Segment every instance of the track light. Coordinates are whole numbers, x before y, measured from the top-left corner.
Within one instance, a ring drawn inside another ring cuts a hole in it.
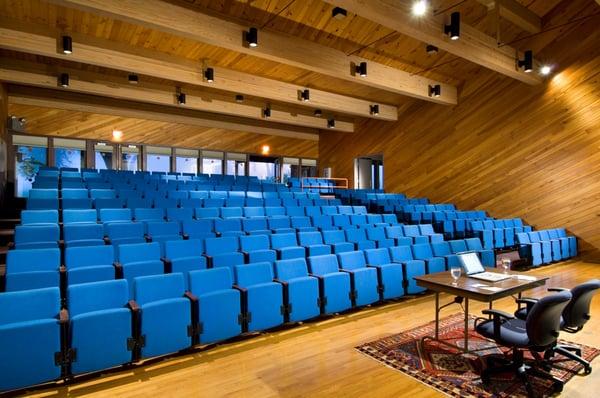
[[[428,95],[431,97],[440,97],[441,93],[441,85],[437,84],[435,85],[429,85],[429,91]]]
[[[239,103],[242,103],[244,100],[244,96],[239,94],[238,93],[235,97],[235,101]]]
[[[335,128],[335,119],[331,118],[333,119],[328,119],[327,124],[327,128],[331,129]]]
[[[412,7],[412,14],[416,16],[421,16],[425,15],[426,12],[428,7],[427,1],[423,0],[417,0],[419,1],[414,1]]]
[[[304,102],[308,102],[310,99],[310,94],[309,89],[305,89],[301,91],[300,92],[300,100]]]
[[[181,92],[177,94],[177,103],[180,105],[185,105],[186,103],[186,94]]]
[[[258,45],[258,32],[257,28],[253,27],[252,27],[246,32],[245,33],[245,39],[249,47],[257,47]]]
[[[263,117],[266,119],[271,117],[271,108],[268,106],[263,109]]]
[[[530,73],[533,69],[533,54],[532,50],[528,50],[524,52],[524,59],[522,60],[518,60],[517,64],[519,68],[523,68],[524,72],[526,73]]]
[[[375,105],[370,105],[370,114],[373,115],[379,115],[379,105],[377,104],[373,104]]]
[[[460,36],[460,13],[458,12],[453,12],[451,15],[450,20],[450,24],[444,26],[444,34],[449,35],[451,40],[458,40]]]
[[[205,69],[204,73],[204,77],[207,82],[210,83],[214,82],[214,69],[209,67]]]
[[[367,75],[367,62],[360,62],[359,64],[355,66],[355,73],[362,77],[366,77]]]
[[[67,35],[63,36],[62,37],[62,52],[65,54],[71,54],[72,52],[72,38],[69,36],[65,36]]]
[[[332,11],[332,17],[338,20],[340,20],[344,19],[347,15],[347,11],[344,9],[340,7],[334,7]]]
[[[128,79],[129,83],[132,84],[138,84],[139,80],[139,79],[138,75],[134,74],[129,74]]]
[[[316,109],[314,112],[314,116],[317,117],[322,117],[322,110],[320,109]]]
[[[66,88],[69,86],[69,74],[67,73],[62,73],[59,77],[58,82],[61,87]]]
[[[540,69],[540,73],[545,76],[549,75],[551,73],[552,69],[552,67],[548,65],[543,65]]]
[[[117,141],[121,141],[123,137],[123,134],[121,130],[116,130],[115,128],[112,132],[112,134],[113,140]]]
[[[438,53],[438,47],[429,44],[429,45],[426,46],[426,50],[427,54],[432,55],[434,55]]]

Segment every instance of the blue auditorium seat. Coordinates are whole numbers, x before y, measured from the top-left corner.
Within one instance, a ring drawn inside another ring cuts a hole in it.
[[[319,215],[321,216],[316,216],[312,217],[312,225],[320,231],[322,232],[326,231],[337,230],[339,229],[337,227],[333,225],[333,217],[335,217],[335,215]]]
[[[118,247],[117,253],[116,274],[118,278],[128,279],[130,293],[131,298],[134,293],[134,279],[143,276],[155,275],[164,273],[164,265],[161,259],[160,247],[159,243],[154,242],[152,243],[123,244]]]
[[[494,224],[493,220],[484,220],[483,223],[484,227],[486,230],[490,230],[493,232],[494,240],[494,247],[497,248],[501,248],[505,247],[504,238],[504,228],[496,228]]]
[[[283,290],[284,304],[287,310],[287,314],[286,321],[293,322],[298,322],[317,317],[320,313],[319,283],[317,278],[309,276],[305,258],[296,258],[298,259],[280,260],[275,263],[275,273],[276,281],[283,285]]]
[[[338,214],[338,211],[337,206],[334,206],[331,205],[327,206],[322,206],[321,208],[323,216],[324,215],[333,215]]]
[[[331,218],[333,226],[344,230],[354,228],[356,227],[351,224],[350,218],[350,215],[346,214],[336,214],[338,215],[326,216]]]
[[[432,225],[430,224],[420,224],[419,226],[418,224],[420,234],[423,236],[427,236],[429,240],[429,242],[433,243],[436,242],[441,242],[445,239],[444,238],[443,234],[439,234],[435,232]]]
[[[352,206],[338,206],[338,213],[340,214],[344,214],[349,215],[353,214],[353,211]]]
[[[295,229],[291,228],[290,217],[288,216],[280,216],[276,217],[272,217],[267,219],[269,228],[275,233],[296,233]]]
[[[281,216],[285,216],[286,215],[284,207],[276,206],[266,206],[265,209],[265,215],[269,217]]]
[[[84,246],[105,245],[104,236],[104,227],[100,224],[74,223],[76,224],[65,224],[63,227],[63,234],[65,247]]]
[[[470,221],[470,227],[472,235],[480,239],[483,243],[484,248],[490,250],[494,248],[494,236],[493,231],[485,229],[484,224],[483,226],[483,221],[478,220],[478,221]]]
[[[135,208],[133,211],[134,220],[139,222],[158,221],[164,221],[165,209],[161,208]]]
[[[398,225],[394,226],[384,227],[387,238],[394,239],[394,246],[405,246],[405,245],[409,246],[413,244],[413,239],[404,235],[404,230],[402,225]]]
[[[187,287],[187,274],[190,272],[207,268],[207,261],[205,256],[203,256],[204,250],[204,241],[199,239],[191,239],[189,240],[178,240],[166,241],[164,244],[164,257],[165,269],[167,273],[180,273],[184,274]]]
[[[63,209],[62,214],[63,221],[63,225],[80,223],[87,224],[93,224],[97,223],[97,219],[98,215],[96,210],[90,209]]]
[[[415,259],[425,261],[428,274],[445,271],[446,269],[445,259],[442,257],[436,257],[433,253],[431,247],[429,243],[423,243],[411,246],[412,252]]]
[[[560,238],[567,238],[569,243],[569,251],[570,257],[574,257],[577,256],[578,251],[577,246],[577,239],[575,236],[567,235],[566,231],[564,228],[560,228],[556,230]]]
[[[253,235],[267,235],[271,234],[271,230],[268,228],[267,219],[263,217],[257,217],[253,218],[247,218],[242,220],[242,224],[244,232]]]
[[[44,225],[16,225],[15,230],[14,243],[15,249],[26,249],[49,248],[54,248],[58,247],[58,242],[60,239],[60,232],[58,224],[46,224]]]
[[[131,310],[128,306],[128,285],[126,280],[114,280],[72,285],[67,288],[67,300],[70,319],[69,348],[75,350],[76,356],[71,365],[71,371],[74,375],[97,371],[111,368],[131,362],[133,358],[130,344],[132,337],[132,317]]]
[[[13,291],[33,289],[49,287],[58,287],[60,280],[59,270],[60,266],[60,249],[56,248],[43,248],[37,249],[10,250],[7,254],[6,265],[6,280],[5,291]]]
[[[21,225],[28,225],[51,224],[58,224],[58,210],[22,210],[21,213]]]
[[[126,207],[130,209],[143,208],[151,208],[152,206],[152,199],[148,198],[132,197],[134,198],[127,198],[126,201]]]
[[[195,215],[196,219],[208,219],[215,220],[220,218],[220,212],[219,208],[215,207],[206,207],[202,208],[195,208]]]
[[[242,218],[243,216],[243,211],[241,207],[224,207],[220,208],[220,213],[221,217],[225,219],[230,218]]]
[[[316,276],[319,281],[319,285],[321,313],[328,314],[344,311],[352,307],[352,294],[350,280],[350,275],[339,270],[337,259],[336,255],[325,255],[321,256],[314,256],[308,258],[310,272],[312,276]]]
[[[58,199],[54,199],[48,198],[49,199],[41,198],[27,198],[26,208],[29,210],[36,210],[59,209],[59,203]]]
[[[119,209],[123,208],[125,203],[124,200],[116,198],[98,198],[93,200],[94,208],[98,210],[98,211],[102,209]]]
[[[132,222],[122,222],[112,223],[113,222],[104,224],[105,234],[108,237],[110,244],[116,245],[138,243],[142,243],[146,242],[144,229],[144,225],[142,223]]]
[[[67,284],[69,285],[115,279],[115,270],[114,265],[115,259],[115,255],[113,246],[108,245],[106,246],[93,246],[67,247],[65,251],[65,264],[67,275]]]
[[[562,259],[561,244],[558,239],[551,239],[548,230],[541,230],[537,232],[539,233],[540,241],[545,242],[550,242],[553,261],[559,261]]]
[[[214,221],[210,219],[202,219],[200,220],[189,220],[183,222],[182,227],[183,235],[184,239],[204,239],[210,237],[215,237],[216,235],[214,231]]]
[[[377,271],[378,282],[380,289],[380,294],[382,299],[391,299],[400,297],[404,295],[404,282],[405,278],[402,264],[393,263],[388,249],[386,248],[381,248],[377,249],[369,249],[364,251],[367,266],[374,267]]]
[[[402,264],[403,268],[405,290],[406,294],[414,294],[419,293],[425,290],[417,285],[413,277],[427,274],[427,269],[426,262],[423,260],[415,259],[410,246],[395,246],[388,249],[392,262]]]
[[[504,245],[507,246],[514,246],[515,231],[513,227],[507,227],[505,221],[506,220],[493,220],[494,226],[494,227],[498,229],[502,229],[504,233]]]
[[[483,265],[490,267],[495,267],[496,263],[495,258],[495,254],[493,250],[486,250],[482,245],[481,241],[477,238],[470,238],[463,241],[466,246],[466,250],[472,251],[476,251],[478,253]],[[463,245],[459,239],[453,246],[454,241],[450,241],[452,251],[457,254],[457,251],[453,248],[460,246],[460,252],[464,252]]]
[[[181,229],[179,223],[175,221],[160,221],[158,222],[147,222],[146,227],[147,237],[149,241],[154,242],[159,242],[161,245],[161,249],[164,249],[164,243],[168,241],[179,240],[184,239],[180,233]],[[162,251],[164,255],[164,250],[162,250]]]
[[[444,258],[446,263],[446,268],[449,269],[452,267],[461,267],[461,264],[457,255],[453,253],[450,244],[446,241],[431,243],[431,246],[434,256]]]
[[[334,254],[336,254],[348,251],[354,251],[354,243],[348,242],[347,243],[344,231],[338,230],[325,230],[322,232],[323,240],[324,244],[330,245]]]
[[[264,207],[244,207],[243,209],[244,217],[264,217],[265,215],[265,211]]]
[[[93,204],[92,200],[88,198],[72,199],[66,199],[62,198],[61,203],[63,211],[66,209],[91,209]]]
[[[191,301],[185,295],[184,276],[180,273],[137,277],[134,282],[134,297],[141,310],[140,325],[140,332],[145,344],[141,347],[141,358],[148,358],[176,352],[188,348],[192,345],[193,329],[191,314]]]
[[[395,239],[387,238],[385,233],[385,229],[380,226],[378,227],[374,226],[370,226],[365,229],[368,239],[375,242],[378,248],[385,248],[390,247],[395,245]]]
[[[290,219],[291,227],[295,229],[296,231],[301,232],[306,232],[317,231],[317,228],[312,226],[311,218],[307,216],[291,216]]]
[[[268,329],[283,324],[285,311],[283,307],[283,289],[282,285],[273,281],[273,273],[272,264],[265,262],[242,265],[235,266],[235,285],[241,291],[242,299],[242,312],[246,314],[247,327],[247,331],[255,331]]]
[[[542,262],[543,264],[547,264],[551,263],[553,259],[552,256],[552,249],[551,242],[547,241],[542,241],[539,235],[539,232],[536,231],[532,232],[527,232],[528,236],[531,243],[537,243],[541,246]]]
[[[129,222],[133,221],[132,220],[132,213],[131,209],[110,209],[100,209],[98,212],[99,221],[102,223]]]
[[[563,259],[567,259],[571,257],[569,245],[569,239],[565,237],[560,237],[557,229],[550,229],[549,231],[548,229],[548,234],[551,239],[554,239],[559,241],[561,250],[561,256]]]
[[[222,267],[228,267],[233,270],[234,265],[244,264],[244,257],[243,253],[239,252],[240,248],[239,239],[237,236],[225,236],[227,237],[213,238],[207,238],[205,241],[205,251],[207,258],[209,267],[213,268]]]
[[[352,251],[337,254],[340,270],[346,272],[350,275],[351,287],[353,302],[353,306],[364,306],[379,301],[381,288],[378,279],[378,273],[376,269],[372,267],[368,267],[364,255],[363,251]]]
[[[305,248],[298,245],[296,234],[294,233],[277,233],[270,236],[271,244],[271,248],[275,250],[277,254],[277,259],[282,260],[296,258],[301,258],[305,257]]]
[[[367,239],[366,231],[363,229],[355,228],[351,228],[344,231],[347,241],[353,243],[355,247],[354,249],[357,250],[373,249],[376,248],[376,243],[373,241]]]
[[[194,214],[194,209],[191,207],[184,207],[180,208],[166,208],[166,217],[167,221],[175,221],[181,224],[185,221],[189,221],[193,220]]]
[[[242,333],[241,316],[241,298],[240,291],[232,288],[233,282],[232,274],[230,268],[217,268],[198,271],[189,272],[189,286],[191,293],[198,299],[198,307],[195,316],[198,320],[200,328],[199,343],[206,344],[224,340],[238,335]]]
[[[193,208],[191,209],[197,208],[201,208],[202,206],[203,200],[198,198],[189,198],[187,199],[180,199],[179,202],[181,208]]]
[[[354,214],[367,214],[367,210],[365,206],[352,206],[353,215]]]
[[[222,236],[238,236],[245,235],[242,229],[242,224],[240,218],[232,218],[228,219],[215,219],[215,231]]]
[[[258,235],[244,236],[240,237],[240,243],[241,249],[245,256],[247,263],[266,262],[273,264],[277,258],[276,251],[270,248],[270,241],[268,235],[262,234],[264,235]]]
[[[63,187],[61,191],[61,196],[63,200],[66,199],[88,199],[89,197],[89,192],[87,189],[81,188],[65,188],[63,183]]]
[[[368,225],[368,222],[366,214],[354,214],[349,216],[351,225],[356,226],[354,227],[359,227]]]
[[[61,376],[61,366],[55,363],[55,357],[61,353],[61,326],[59,322],[59,315],[61,302],[59,287],[4,293],[0,294],[0,360],[0,391],[5,391],[23,388],[57,379]]]
[[[421,235],[421,233],[418,225],[405,225],[403,226],[404,234],[405,236],[413,239],[413,243],[416,244],[421,244],[428,243],[429,241],[429,237]]]

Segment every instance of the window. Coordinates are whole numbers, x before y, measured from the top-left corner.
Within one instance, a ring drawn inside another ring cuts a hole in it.
[[[314,159],[302,159],[301,172],[301,177],[305,178],[308,177],[317,177],[317,161]]]
[[[13,135],[12,138],[15,149],[15,195],[18,197],[28,197],[35,176],[39,170],[40,166],[47,166],[47,138],[30,136]]]
[[[94,146],[95,154],[95,167],[97,170],[114,169],[113,162],[113,146],[102,143],[98,143]]]
[[[171,169],[170,165],[171,161],[171,149],[166,147],[160,147],[146,146],[146,170],[153,172],[163,172],[168,173]]]
[[[245,172],[246,156],[245,154],[235,153],[227,153],[227,161],[226,174],[229,175],[245,176]]]
[[[202,172],[206,174],[223,174],[223,153],[214,151],[202,151],[202,157],[203,155],[202,164]]]
[[[139,148],[134,145],[121,146],[121,170],[134,171],[139,171]]]
[[[189,149],[175,148],[176,160],[176,172],[183,173],[189,173],[197,175],[198,167],[198,151]]]
[[[60,138],[54,138],[53,140],[55,159],[55,166],[59,168],[73,168],[80,169],[84,167],[85,163],[85,148],[86,146],[85,141],[81,140],[64,139]]]
[[[250,156],[249,169],[249,176],[253,176],[257,177],[262,180],[270,181],[274,182],[276,177],[275,168],[275,162],[277,158],[272,157]]]
[[[283,178],[282,182],[286,184],[290,177],[291,178],[299,176],[299,172],[300,160],[297,158],[285,158],[284,156],[282,164],[282,176]]]

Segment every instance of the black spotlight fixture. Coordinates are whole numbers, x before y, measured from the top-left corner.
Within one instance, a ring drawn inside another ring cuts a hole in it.
[[[69,74],[67,73],[62,73],[59,77],[58,82],[61,87],[65,88],[69,87]]]
[[[177,103],[180,105],[185,105],[186,103],[186,94],[182,92],[179,92],[177,95]]]
[[[139,80],[139,79],[138,75],[134,74],[129,74],[128,79],[129,83],[132,84],[138,84]]]
[[[335,119],[331,118],[332,119],[328,119],[327,124],[327,128],[331,129],[335,128]]]
[[[334,7],[332,11],[332,17],[336,19],[340,20],[344,19],[347,15],[347,11],[344,9],[340,7]]]
[[[523,60],[518,60],[518,67],[523,69],[525,73],[529,73],[532,72],[533,68],[533,54],[532,50],[528,50],[524,52],[524,56]]]
[[[314,112],[314,116],[317,117],[322,117],[322,110],[320,109],[316,109]]]
[[[362,77],[366,77],[367,75],[367,62],[360,62],[359,64],[355,66],[355,73]]]
[[[258,32],[257,28],[253,27],[252,27],[247,31],[245,33],[245,40],[249,47],[257,47],[258,45]]]
[[[428,95],[431,97],[440,97],[441,93],[441,85],[437,84],[435,85],[429,85],[429,91]]]
[[[263,109],[263,117],[266,118],[270,118],[271,116],[271,108],[268,106]]]
[[[458,40],[460,36],[460,13],[458,12],[453,12],[450,17],[450,24],[444,26],[444,34],[449,35],[451,40]]]
[[[204,76],[205,80],[209,83],[213,83],[214,81],[214,69],[210,67],[207,67],[204,72]]]
[[[70,36],[64,35],[66,36],[62,36],[62,52],[65,54],[71,54],[73,50],[72,49],[72,39]]]
[[[373,104],[375,105],[370,105],[370,114],[373,115],[379,115],[379,105],[377,104]]]
[[[300,91],[300,100],[304,102],[308,102],[310,99],[310,93],[309,89],[305,89]]]
[[[427,54],[432,55],[433,55],[437,54],[439,49],[436,46],[429,44],[426,46],[426,50]]]
[[[244,100],[244,96],[240,94],[237,94],[235,97],[235,101],[239,103],[242,103]]]

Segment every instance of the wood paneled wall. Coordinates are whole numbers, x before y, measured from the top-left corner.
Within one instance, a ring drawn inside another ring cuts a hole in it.
[[[7,88],[5,84],[0,84],[0,206],[2,206],[4,202],[4,194],[7,181],[7,126],[8,104]]]
[[[485,209],[494,217],[520,217],[537,228],[565,227],[579,238],[580,252],[587,260],[600,262],[600,47],[600,32],[592,19],[545,50],[552,55],[559,72],[540,87],[533,87],[484,71],[473,74],[462,89],[460,104],[453,108],[414,102],[400,109],[400,121],[393,123],[368,121],[359,126],[351,139],[341,134],[323,135],[320,142],[320,167],[332,167],[334,177],[353,178],[353,160],[356,156],[384,153],[384,185],[387,192],[403,192],[411,196],[427,196],[434,202],[453,202],[461,209]]]

